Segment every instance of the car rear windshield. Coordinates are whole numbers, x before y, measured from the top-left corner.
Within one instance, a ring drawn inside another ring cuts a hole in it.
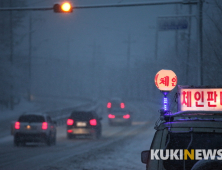
[[[21,122],[44,122],[45,120],[43,116],[39,115],[24,115],[20,117],[18,121]]]
[[[129,111],[121,109],[119,109],[113,108],[115,109],[110,109],[109,113],[116,114],[125,114],[129,113]]]
[[[191,149],[207,149],[205,150],[212,149],[222,149],[222,134],[220,133],[193,133],[193,141],[192,141],[190,146],[189,151],[191,151]],[[168,149],[187,149],[188,146],[191,140],[191,133],[169,133],[166,142],[167,143],[169,139],[169,144],[167,148]],[[176,170],[183,169],[183,160],[165,160],[167,161],[163,161],[164,166],[166,170]],[[186,160],[185,163],[185,168],[187,169],[191,169],[193,166],[197,161],[198,160]]]
[[[120,108],[120,102],[111,102],[111,107],[114,108]]]
[[[76,120],[80,120],[87,121],[94,118],[94,117],[92,112],[74,112],[71,114],[71,118],[75,119]]]

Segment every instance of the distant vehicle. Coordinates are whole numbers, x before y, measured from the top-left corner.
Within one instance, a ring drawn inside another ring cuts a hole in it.
[[[25,145],[27,141],[28,142],[41,142],[45,143],[49,146],[53,144],[56,144],[56,122],[51,120],[51,117],[45,114],[37,113],[35,114],[24,114],[19,117],[12,128],[12,133],[14,136],[14,144],[15,146],[19,146],[20,144]]]
[[[124,109],[125,108],[125,104],[122,99],[118,98],[114,98],[110,99],[111,100],[107,103],[107,107],[108,111],[111,111],[113,109],[119,109],[117,108]]]
[[[119,109],[113,109],[109,112],[108,113],[109,126],[110,124],[111,126],[117,124],[131,125],[132,123],[132,112],[128,111],[130,110],[121,109],[117,108]]]
[[[73,111],[70,116],[67,120],[67,138],[69,139],[74,138],[77,136],[88,136],[94,138],[92,139],[97,139],[101,137],[102,130],[102,126],[100,121],[103,119],[97,115],[96,112],[92,111]]]

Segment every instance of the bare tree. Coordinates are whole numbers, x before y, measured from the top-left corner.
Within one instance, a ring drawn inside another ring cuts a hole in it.
[[[18,90],[21,86],[21,78],[23,75],[20,70],[14,63],[14,59],[19,57],[16,55],[18,54],[14,54],[14,47],[18,44],[19,44],[22,38],[23,37],[18,37],[15,31],[16,28],[21,27],[22,27],[22,20],[24,16],[24,12],[5,11],[1,11],[0,18],[0,48],[1,52],[0,57],[0,91],[0,104],[4,104],[8,107],[10,106],[12,110],[15,102],[15,95],[18,94]],[[0,7],[9,7],[24,6],[25,4],[25,0],[0,0]]]

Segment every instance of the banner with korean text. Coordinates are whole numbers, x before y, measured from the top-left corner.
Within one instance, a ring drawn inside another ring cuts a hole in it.
[[[222,88],[202,88],[204,87],[198,88],[195,87],[195,88],[184,86],[179,86],[178,84],[178,95],[179,93],[178,100],[178,111],[222,111]]]

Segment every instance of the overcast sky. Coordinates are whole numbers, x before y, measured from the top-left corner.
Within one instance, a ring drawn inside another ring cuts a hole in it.
[[[96,52],[101,54],[108,62],[118,61],[112,64],[122,62],[126,59],[127,48],[129,37],[131,38],[131,57],[141,58],[141,60],[154,57],[155,46],[156,20],[158,16],[175,15],[176,7],[175,5],[160,5],[158,6],[128,7],[124,8],[83,9],[74,9],[73,13],[69,14],[61,14],[48,11],[32,12],[33,25],[33,49],[38,48],[33,53],[34,56],[42,58],[44,53],[45,57],[51,57],[69,59],[72,61],[77,59],[82,60],[92,57],[93,49],[97,46]],[[170,47],[173,47],[175,42],[173,38],[175,32],[170,31],[160,34],[158,43],[161,47],[160,54]],[[134,2],[146,2],[148,1],[118,0],[83,0],[79,1],[75,0],[72,4],[81,5],[104,4],[110,4]],[[56,1],[33,1],[27,6],[52,6]],[[187,12],[187,6],[178,5],[178,11],[182,14]],[[28,27],[28,21],[24,23],[23,31],[27,31]],[[169,36],[171,37],[170,41],[164,36]],[[23,52],[27,51],[22,49]]]
[[[46,63],[60,63],[58,67],[52,66],[51,71],[55,73],[56,69],[62,69],[58,75],[54,75],[59,77],[72,73],[65,70],[67,63],[74,64],[82,63],[81,67],[85,67],[83,63],[94,61],[96,66],[101,68],[101,63],[103,68],[126,68],[127,62],[127,56],[130,55],[130,67],[133,68],[137,62],[141,62],[151,64],[155,59],[155,43],[158,41],[158,62],[169,57],[169,51],[172,51],[172,56],[175,52],[175,31],[168,31],[158,32],[158,39],[156,37],[157,18],[161,16],[188,15],[188,5],[157,5],[155,6],[145,6],[117,8],[85,9],[74,9],[71,14],[55,13],[52,11],[37,11],[27,12],[21,27],[16,32],[20,35],[26,35],[22,43],[15,48],[15,53],[27,56],[29,47],[28,39],[29,27],[29,17],[31,13],[32,39],[32,60],[33,80],[35,88],[44,86],[46,82],[52,74],[49,72],[47,77],[46,74],[50,66]],[[149,2],[148,1],[124,0],[76,0],[71,3],[77,5],[112,4]],[[172,63],[164,63],[160,65],[157,65],[153,72],[148,75],[143,75],[140,81],[144,80],[147,87],[147,82],[146,77],[150,79],[150,84],[154,85],[153,79],[156,73],[161,69],[171,69]],[[27,6],[34,7],[38,7],[45,6],[50,7],[59,2],[54,0],[33,0],[28,2]],[[192,32],[191,39],[196,39],[196,21],[192,20]],[[177,32],[179,37],[188,30],[181,30]],[[105,74],[100,76],[100,79],[109,76],[111,71]],[[83,84],[87,83],[86,77],[82,77]],[[192,6],[194,15],[196,12],[196,6]],[[117,77],[113,81],[119,81],[118,75],[114,75]],[[50,87],[54,85],[55,81],[51,81]],[[122,87],[121,83],[119,85],[114,88]],[[90,69],[85,72],[93,72]],[[147,88],[152,91],[152,87]],[[44,70],[44,62],[46,67]],[[144,72],[140,74],[148,74]],[[147,91],[141,87],[143,91]],[[35,80],[40,81],[35,83]],[[137,89],[139,85],[135,86]],[[79,79],[75,77],[79,82]],[[64,81],[63,79],[58,81]],[[91,77],[90,73],[88,76]]]

